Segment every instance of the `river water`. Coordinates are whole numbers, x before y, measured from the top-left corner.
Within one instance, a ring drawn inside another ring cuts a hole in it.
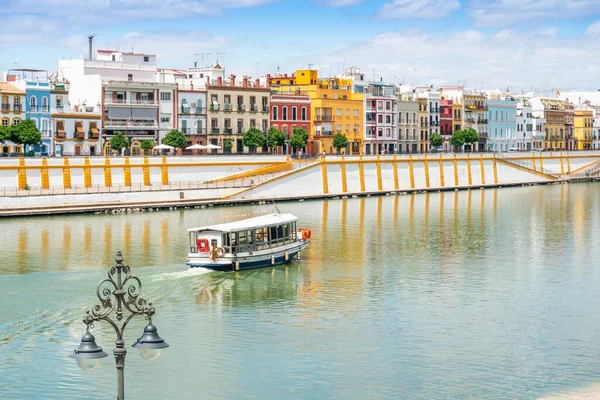
[[[143,283],[143,297],[154,302],[157,310],[154,322],[170,347],[155,361],[145,361],[131,347],[126,362],[126,393],[130,399],[390,399],[497,398],[530,399],[585,391],[600,383],[600,295],[599,239],[600,235],[600,185],[576,184],[279,204],[280,210],[296,214],[313,232],[313,241],[300,262],[290,265],[238,273],[223,273],[188,269],[184,266],[187,247],[187,228],[269,211],[269,205],[120,215],[65,216],[1,221],[2,262],[0,266],[0,399],[90,399],[115,398],[116,374],[112,354],[93,371],[81,371],[68,356],[85,330],[80,318],[87,307],[96,304],[95,289],[118,250],[122,250],[126,261]],[[115,338],[107,325],[99,324],[92,330],[99,344],[110,354]],[[130,324],[125,339],[130,345],[143,330],[143,320]]]

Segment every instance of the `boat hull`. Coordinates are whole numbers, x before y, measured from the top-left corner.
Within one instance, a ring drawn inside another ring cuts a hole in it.
[[[296,244],[292,246],[287,246],[274,251],[257,254],[230,256],[219,258],[214,262],[210,259],[197,257],[189,257],[187,264],[192,268],[204,268],[213,270],[226,272],[251,269],[273,266],[288,263],[302,251],[307,247],[310,241],[308,240]]]

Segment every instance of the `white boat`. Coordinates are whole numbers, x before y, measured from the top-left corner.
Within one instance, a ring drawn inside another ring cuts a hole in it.
[[[190,244],[187,265],[222,271],[233,271],[270,266],[289,262],[310,244],[311,232],[309,228],[297,228],[297,217],[291,214],[286,214],[271,214],[223,224],[188,229]]]

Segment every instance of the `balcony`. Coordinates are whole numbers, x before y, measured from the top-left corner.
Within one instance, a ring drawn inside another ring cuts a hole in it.
[[[196,134],[199,135],[206,135],[206,129],[204,128],[197,128],[196,130]]]
[[[10,104],[2,104],[1,106],[1,110],[4,112],[9,112],[10,110]]]
[[[251,104],[250,107],[250,112],[257,112],[258,110],[257,106],[253,104]]]
[[[23,106],[20,104],[13,104],[13,111],[15,112],[19,112],[23,111]]]
[[[104,104],[110,106],[132,106],[151,107],[155,107],[159,105],[158,101],[151,99],[134,100],[126,99],[122,99],[104,98]]]
[[[205,114],[206,112],[206,108],[204,107],[195,107],[197,108],[193,108],[192,111],[193,114]]]
[[[231,128],[227,128],[227,126],[224,130],[224,134],[229,135],[231,135],[233,131],[233,129]]]
[[[316,136],[331,136],[333,135],[333,131],[316,131]]]
[[[57,103],[55,107],[55,108],[59,110],[63,110],[64,109],[64,105],[61,103]]]
[[[333,116],[331,115],[318,115],[318,113],[314,121],[333,121]]]
[[[487,124],[488,122],[488,120],[486,119],[478,119],[477,122],[479,124]]]
[[[44,113],[48,113],[49,111],[49,107],[47,106],[41,106],[40,108],[40,112]]]
[[[30,110],[28,111],[33,113],[38,112],[39,108],[37,105],[30,105],[29,109]]]
[[[263,105],[262,107],[262,111],[263,113],[267,113],[270,112],[270,108],[269,105]]]
[[[220,109],[220,105],[218,104],[214,104],[210,105],[210,106],[209,110],[213,112],[218,112]]]
[[[228,112],[232,112],[233,110],[233,105],[228,103],[225,103],[223,106],[223,111]]]
[[[237,107],[238,112],[245,112],[245,105],[241,104],[238,104]]]
[[[220,134],[220,128],[214,127],[212,127],[211,130],[211,134],[216,135]]]
[[[135,128],[158,129],[158,123],[153,120],[138,120],[134,121],[120,120],[112,120],[108,119],[104,121],[104,128],[122,128],[131,129]]]

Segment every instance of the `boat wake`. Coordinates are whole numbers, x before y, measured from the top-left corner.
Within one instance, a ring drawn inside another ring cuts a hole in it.
[[[153,281],[157,281],[174,280],[194,276],[203,275],[214,271],[208,269],[202,268],[187,268],[186,270],[166,273],[162,273],[148,277]]]

